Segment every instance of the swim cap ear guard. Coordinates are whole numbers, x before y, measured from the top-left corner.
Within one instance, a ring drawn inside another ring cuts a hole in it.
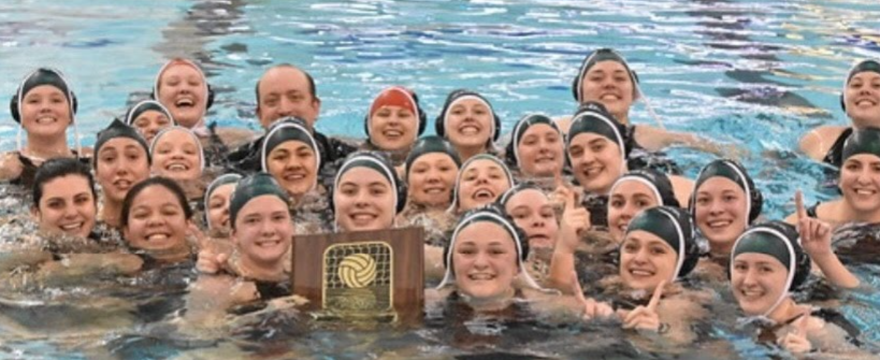
[[[423,134],[426,128],[427,119],[427,115],[422,108],[419,102],[417,94],[413,91],[406,89],[408,93],[412,98],[416,108],[418,124],[417,133],[417,137]],[[368,113],[364,119],[364,132],[369,139],[370,134],[369,127],[369,119],[371,115]]]
[[[630,68],[627,61],[618,53],[614,50],[609,48],[600,48],[587,55],[582,62],[577,75],[573,80],[572,85],[572,93],[573,97],[578,103],[582,103],[581,85],[586,74],[595,64],[602,61],[611,60],[620,63],[626,68],[629,73],[634,89],[633,99],[637,98],[639,90],[638,91],[639,78],[636,72]]]
[[[862,72],[871,71],[880,74],[880,62],[875,60],[867,59],[869,60],[864,60],[857,63],[851,68],[845,80],[843,90],[839,97],[841,108],[844,112],[846,111],[845,96],[846,88],[853,77],[858,74]]]
[[[331,191],[327,191],[328,197],[328,204],[331,214],[336,215],[334,197],[337,188],[342,175],[347,171],[355,167],[367,167],[375,170],[381,173],[391,183],[396,195],[395,212],[399,213],[405,208],[408,192],[407,185],[399,179],[397,172],[388,159],[380,153],[369,151],[358,151],[349,155],[338,169]]]
[[[43,85],[50,85],[55,87],[62,91],[66,96],[70,104],[71,116],[72,123],[74,120],[74,116],[77,112],[78,108],[78,102],[75,94],[70,87],[69,83],[62,73],[57,69],[41,67],[33,71],[23,79],[16,91],[10,100],[10,113],[12,117],[17,123],[21,123],[21,115],[19,109],[21,100],[32,88]]]
[[[528,257],[529,249],[528,238],[524,230],[517,226],[515,222],[498,203],[491,203],[465,212],[460,219],[456,229],[459,230],[474,222],[483,221],[489,221],[501,225],[509,231],[513,231],[512,237],[514,241],[518,241],[520,246],[521,252],[519,255],[519,260],[524,263]],[[449,270],[450,264],[450,253],[454,244],[454,239],[449,239],[443,249],[443,263],[445,268]],[[455,231],[451,236],[457,235],[458,231]],[[525,269],[520,270],[525,272]]]
[[[494,132],[490,138],[492,142],[496,141],[500,138],[501,130],[501,120],[489,102],[481,95],[473,91],[465,89],[456,89],[449,94],[439,115],[435,119],[435,131],[438,136],[448,139],[448,138],[445,132],[445,119],[446,115],[454,101],[459,98],[465,96],[474,96],[479,98],[487,104],[492,112],[494,124]]]
[[[751,227],[738,238],[734,245],[730,258],[730,263],[727,267],[728,280],[731,280],[735,257],[741,253],[752,252],[769,255],[779,260],[789,271],[791,281],[786,291],[795,291],[805,283],[810,274],[812,265],[811,260],[800,245],[800,236],[794,226],[781,221],[774,220]]]
[[[761,214],[763,203],[763,197],[762,193],[756,186],[744,167],[736,161],[728,159],[719,159],[711,162],[705,166],[699,173],[695,182],[694,189],[688,202],[688,207],[692,216],[696,216],[695,202],[696,204],[697,191],[702,183],[711,177],[720,176],[728,179],[740,185],[746,193],[749,198],[749,203],[748,224],[750,224]]]

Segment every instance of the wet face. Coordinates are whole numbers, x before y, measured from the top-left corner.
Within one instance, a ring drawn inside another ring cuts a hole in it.
[[[71,121],[70,105],[64,93],[56,87],[49,85],[41,85],[33,88],[25,94],[21,104],[21,123],[23,128],[30,136],[47,137],[54,137],[63,135]]]
[[[458,197],[460,209],[464,211],[476,208],[493,202],[507,190],[512,186],[505,172],[501,166],[494,161],[486,159],[479,159],[471,162],[467,167],[462,170]]]
[[[169,111],[179,125],[188,128],[192,128],[201,122],[207,110],[207,88],[202,73],[188,64],[173,64],[166,68],[160,76],[158,90],[158,99]]]
[[[96,201],[89,186],[88,179],[80,175],[71,174],[50,180],[42,185],[43,194],[36,209],[32,212],[42,231],[49,234],[65,234],[82,237],[87,237],[94,227],[97,210]]]
[[[731,285],[733,293],[743,312],[750,316],[762,315],[768,312],[785,291],[784,286],[787,279],[788,272],[784,265],[775,258],[769,255],[757,253],[744,253],[737,256],[733,262],[733,269],[731,273]]]
[[[417,116],[409,108],[397,106],[382,106],[372,114],[369,125],[370,129],[370,141],[379,148],[385,150],[401,150],[410,148],[415,141],[418,124]]]
[[[607,60],[596,63],[585,75],[581,85],[582,103],[589,101],[596,101],[601,103],[607,108],[609,112],[622,121],[628,118],[629,110],[634,100],[634,85],[627,70],[624,65],[616,61],[611,60]]]
[[[236,185],[235,183],[230,183],[215,188],[208,200],[207,216],[210,221],[209,223],[211,229],[219,229],[227,231],[230,230],[229,203],[232,193]]]
[[[874,155],[868,154],[857,154],[846,159],[841,169],[839,185],[845,200],[852,208],[860,212],[870,213],[874,213],[880,210],[880,158]]]
[[[105,142],[96,155],[97,159],[95,171],[96,179],[103,190],[105,198],[117,203],[121,203],[131,187],[149,177],[149,166],[146,150],[134,139],[119,137]]]
[[[305,120],[309,127],[313,128],[318,116],[321,104],[319,99],[311,95],[307,77],[302,71],[291,67],[276,67],[267,71],[260,80],[258,90],[260,95],[256,113],[263,127],[268,128],[270,124],[279,119],[290,116],[294,116]]]
[[[176,180],[193,180],[198,179],[201,175],[201,162],[199,145],[192,135],[180,129],[176,129],[166,133],[160,137],[154,148],[152,170],[155,174],[167,177]]]
[[[561,173],[564,161],[564,145],[561,139],[559,132],[549,125],[545,124],[536,124],[527,129],[518,145],[518,150],[519,165],[523,173],[527,175],[549,177]]]
[[[279,184],[283,188],[291,195],[302,195],[313,189],[316,183],[317,175],[317,156],[313,149],[303,142],[294,140],[290,140],[282,143],[271,150],[267,158],[267,163],[268,171]]]
[[[156,251],[173,249],[185,245],[185,238],[189,222],[186,218],[183,206],[172,191],[161,185],[153,185],[144,189],[133,199],[127,225],[123,227],[123,235],[130,246],[137,249]]]
[[[724,253],[728,253],[734,242],[745,229],[747,225],[746,202],[746,195],[743,189],[733,181],[725,177],[715,176],[703,182],[697,190],[695,206],[695,220],[700,231],[709,241],[710,247],[714,250],[722,249]]]
[[[653,291],[661,281],[669,281],[673,278],[677,261],[677,253],[669,244],[659,237],[646,231],[636,230],[626,235],[620,248],[620,276],[625,285],[630,288],[649,291]]]
[[[235,243],[241,255],[246,258],[249,262],[267,267],[277,266],[280,261],[285,261],[284,256],[290,248],[294,230],[292,221],[286,203],[274,195],[262,195],[251,200],[243,206],[237,215],[233,237]]]
[[[485,146],[489,141],[492,135],[492,130],[493,116],[491,110],[484,102],[477,99],[463,99],[455,102],[448,112],[445,124],[446,137],[457,148],[467,147],[469,148]]]
[[[155,136],[162,130],[172,125],[171,121],[163,112],[154,110],[149,110],[141,113],[138,117],[133,120],[132,125],[145,139],[149,144]]]
[[[623,238],[629,223],[638,212],[644,209],[660,205],[659,201],[651,188],[642,182],[631,180],[620,182],[613,190],[610,195],[608,213],[609,232],[616,241],[621,241]]]
[[[587,192],[598,194],[607,194],[616,179],[626,170],[622,161],[623,154],[619,146],[608,138],[594,133],[580,133],[571,140],[569,148],[569,153],[575,177]]]
[[[336,219],[340,228],[346,231],[359,231],[389,229],[392,225],[395,213],[394,190],[389,182],[384,176],[374,169],[365,167],[357,167],[347,171],[341,176],[334,195],[334,201],[336,208]]]
[[[845,98],[846,112],[856,127],[863,128],[871,126],[874,127],[880,127],[880,74],[870,71],[867,71],[856,74],[845,87]]]
[[[468,226],[461,230],[453,248],[452,264],[458,290],[464,294],[479,299],[486,299],[499,297],[511,292],[514,278],[519,272],[516,249],[513,238],[501,225],[483,221]]]
[[[429,153],[419,157],[412,163],[408,176],[408,197],[413,203],[434,206],[448,206],[451,201],[451,194],[458,171],[458,167],[452,158],[448,155],[444,153]]]
[[[505,211],[515,220],[516,225],[522,229],[526,234],[531,248],[552,248],[555,244],[559,226],[556,220],[555,213],[553,207],[549,202],[547,196],[537,189],[526,189],[515,194],[508,200]]]

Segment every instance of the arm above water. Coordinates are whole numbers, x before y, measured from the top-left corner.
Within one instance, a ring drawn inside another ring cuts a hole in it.
[[[811,159],[817,161],[822,161],[828,152],[843,132],[847,127],[838,125],[830,126],[820,126],[809,131],[799,140],[799,149]]]
[[[635,142],[649,151],[659,151],[673,145],[680,145],[720,156],[737,159],[743,156],[746,150],[730,144],[720,144],[713,140],[701,137],[695,134],[682,132],[675,132],[662,129],[647,125],[640,125],[635,128]]]
[[[59,286],[75,284],[79,281],[89,281],[98,276],[114,276],[131,275],[140,271],[144,261],[136,255],[121,253],[110,253],[92,254],[80,253],[65,255],[62,260],[44,262],[40,267],[36,274],[40,282],[48,286]]]

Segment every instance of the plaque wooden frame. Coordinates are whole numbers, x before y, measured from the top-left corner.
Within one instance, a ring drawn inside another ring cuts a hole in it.
[[[400,315],[408,318],[421,313],[424,306],[424,229],[420,227],[403,228],[373,231],[329,233],[312,235],[295,236],[292,251],[292,283],[293,293],[304,297],[310,301],[304,308],[308,310],[321,310],[323,299],[323,266],[325,250],[333,245],[350,243],[371,242],[382,242],[388,244],[392,250],[393,275],[394,285],[392,290],[393,308]]]

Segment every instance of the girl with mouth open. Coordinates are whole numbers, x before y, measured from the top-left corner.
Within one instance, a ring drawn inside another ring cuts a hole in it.
[[[125,123],[134,128],[141,134],[148,143],[162,130],[168,127],[178,125],[167,108],[159,102],[154,100],[146,100],[140,102],[129,108],[125,116]]]
[[[842,150],[846,140],[854,130],[864,129],[870,127],[880,127],[880,62],[870,59],[857,62],[849,71],[844,82],[840,100],[840,104],[850,121],[849,126],[833,125],[823,125],[812,130],[802,137],[799,144],[800,150],[813,160],[825,162],[839,168],[843,165]]]
[[[180,58],[174,58],[165,63],[157,74],[153,88],[152,98],[160,103],[168,110],[174,122],[178,125],[192,131],[205,149],[207,161],[213,165],[222,165],[225,161],[225,155],[231,149],[253,139],[254,133],[243,129],[225,128],[218,128],[214,124],[208,125],[206,121],[207,112],[214,103],[214,91],[208,83],[207,78],[200,66],[191,60]]]
[[[549,117],[539,114],[529,114],[520,119],[514,127],[510,141],[505,152],[507,163],[519,171],[524,178],[537,178],[554,179],[561,176],[564,165],[564,145],[563,136],[556,124]]]
[[[168,264],[181,263],[191,259],[192,255],[192,249],[187,239],[191,226],[192,210],[188,203],[183,189],[173,180],[159,176],[147,179],[137,184],[129,190],[123,202],[122,213],[122,234],[128,246],[133,253],[141,255],[158,263]]]
[[[362,147],[365,150],[376,150],[386,152],[396,166],[402,163],[418,138],[425,131],[426,121],[426,116],[420,107],[417,95],[411,90],[401,86],[393,86],[385,89],[375,98],[365,119],[365,131],[367,139]]]
[[[775,221],[753,226],[743,233],[736,241],[730,255],[730,288],[740,308],[746,316],[769,320],[769,325],[763,328],[758,340],[775,344],[797,355],[815,351],[829,352],[833,354],[856,351],[858,329],[839,313],[833,310],[815,309],[810,306],[797,304],[789,294],[803,285],[810,272],[810,259],[800,245],[812,243],[821,238],[820,223],[808,219],[800,223],[800,233],[786,223]],[[826,226],[824,232],[831,238]]]
[[[150,152],[152,159],[151,171],[156,176],[163,176],[176,181],[186,190],[189,199],[194,199],[202,196],[204,188],[198,183],[201,179],[203,171],[206,165],[203,150],[197,137],[191,130],[178,126],[167,128],[157,134],[150,146]]]
[[[76,158],[87,155],[79,145],[79,136],[76,130],[75,116],[77,109],[77,101],[69,83],[60,71],[49,68],[38,68],[24,77],[10,103],[11,116],[19,125],[19,132],[16,139],[17,150],[8,152],[0,156],[0,180],[9,180],[13,183],[31,187],[37,167],[46,160],[59,157]],[[67,127],[74,125],[76,150],[70,149],[67,143]],[[26,134],[27,143],[22,147],[21,140],[22,129]]]
[[[506,191],[515,185],[511,172],[503,162],[492,154],[478,154],[465,161],[460,170],[453,191],[453,200],[450,210],[454,213],[461,213],[494,202]]]
[[[475,155],[484,153],[497,154],[494,143],[498,139],[501,132],[501,123],[493,108],[487,99],[478,93],[464,89],[458,89],[449,94],[439,115],[435,121],[435,128],[437,135],[443,137],[452,143],[458,152],[462,161],[466,161]]]
[[[406,187],[398,178],[396,172],[388,160],[378,153],[360,151],[350,155],[340,167],[334,182],[331,204],[335,216],[334,225],[337,230],[349,232],[354,231],[382,230],[392,228],[394,224],[395,215],[401,211],[406,201]]]
[[[115,119],[108,127],[99,132],[95,145],[95,154],[93,160],[93,167],[97,180],[103,191],[100,219],[110,227],[119,228],[121,221],[121,210],[123,201],[127,193],[133,186],[149,177],[151,161],[148,145],[142,136],[133,128]]]

